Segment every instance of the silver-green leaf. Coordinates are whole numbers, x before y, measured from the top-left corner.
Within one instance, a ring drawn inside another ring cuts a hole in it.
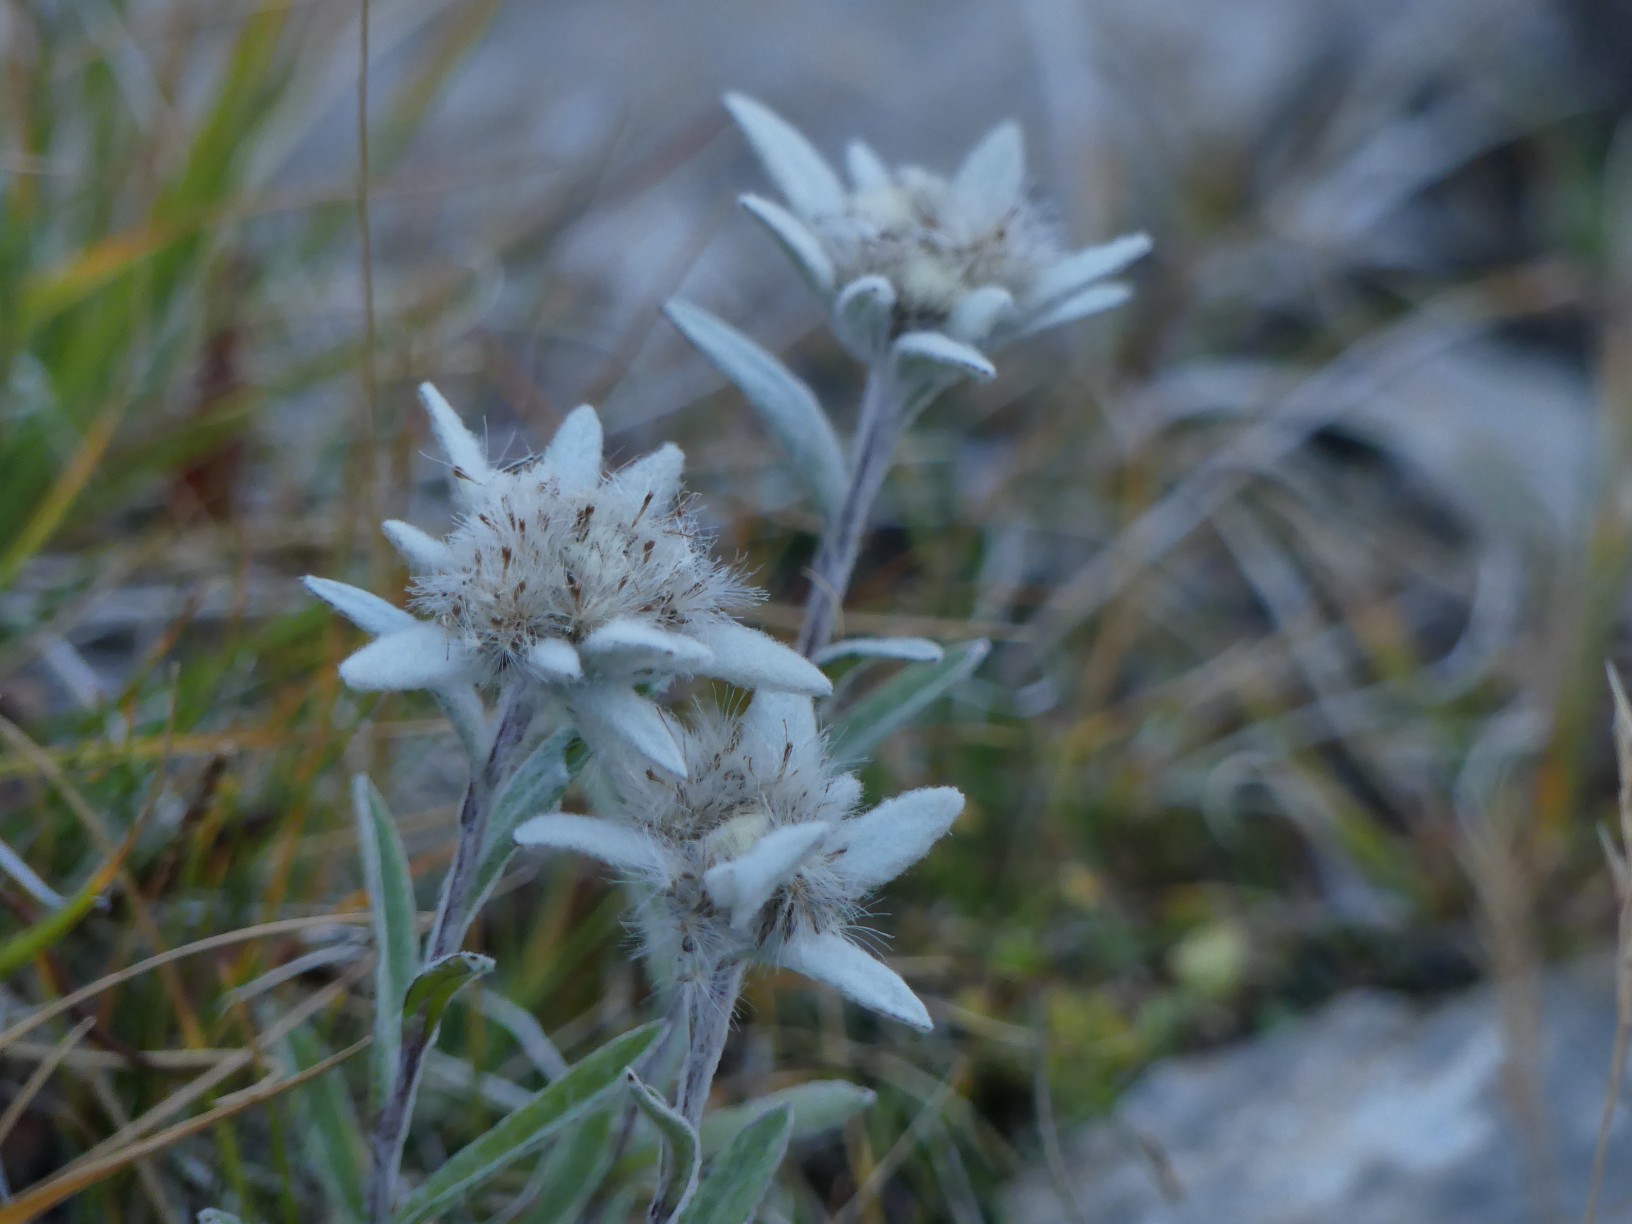
[[[405,1023],[411,1021],[428,1032],[435,1031],[449,1002],[469,984],[491,973],[495,963],[491,957],[476,953],[460,951],[431,962],[414,978],[406,993],[403,1005],[403,1019]]]
[[[637,1106],[653,1124],[661,1138],[664,1151],[662,1181],[657,1190],[652,1219],[672,1220],[683,1211],[697,1187],[701,1161],[701,1149],[697,1133],[685,1119],[631,1069],[625,1072],[626,1082]]]
[[[989,653],[991,645],[983,638],[950,648],[939,663],[911,665],[850,707],[832,732],[830,755],[835,762],[855,762],[865,759],[878,744],[972,674]]]
[[[772,355],[749,338],[702,309],[680,301],[671,301],[665,308],[666,315],[681,333],[728,379],[738,387],[774,433],[820,509],[827,515],[835,514],[843,500],[848,483],[843,451],[828,417],[811,390]]]
[[[751,1219],[770,1187],[787,1146],[792,1126],[792,1110],[785,1105],[768,1110],[745,1126],[726,1147],[698,1188],[680,1219],[681,1224],[743,1224]]]
[[[398,1213],[396,1224],[413,1224],[440,1217],[449,1205],[465,1200],[475,1188],[509,1164],[536,1151],[562,1128],[594,1109],[604,1095],[621,1081],[624,1070],[640,1056],[656,1037],[661,1025],[653,1023],[623,1035],[581,1060],[567,1073],[451,1157],[410,1194]]]
[[[420,967],[416,933],[417,910],[411,873],[400,837],[382,796],[366,776],[359,774],[352,780],[353,807],[376,948],[373,1086],[376,1101],[389,1100],[402,1040],[402,1010],[409,986]]]

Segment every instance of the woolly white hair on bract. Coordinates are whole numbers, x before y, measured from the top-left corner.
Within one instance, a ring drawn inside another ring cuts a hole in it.
[[[402,521],[387,521],[382,530],[414,571],[411,603],[421,620],[354,587],[324,579],[307,579],[309,589],[378,638],[341,663],[341,677],[353,688],[373,691],[535,684],[562,703],[588,743],[598,750],[629,753],[671,775],[686,769],[668,717],[636,687],[696,674],[741,685],[825,696],[832,687],[820,670],[787,647],[733,619],[759,597],[732,568],[717,560],[686,509],[681,490],[682,453],[669,444],[608,476],[602,470],[602,428],[594,409],[586,405],[568,414],[544,453],[519,466],[498,469],[489,463],[483,446],[436,390],[426,383],[420,393],[451,471],[459,518],[448,536],[438,539]]]
[[[761,691],[737,722],[718,715],[698,717],[677,737],[688,768],[680,780],[631,769],[612,780],[620,802],[609,818],[553,813],[524,822],[515,833],[519,845],[589,853],[638,886],[644,895],[635,919],[647,957],[660,961],[678,978],[700,978],[722,963],[745,961],[786,967],[832,986],[855,1002],[914,1027],[930,1028],[928,1011],[900,977],[850,937],[866,897],[922,857],[949,828],[965,802],[957,790],[940,786],[911,791],[859,813],[860,781],[828,764],[809,698]]]
[[[995,348],[1024,336],[1113,308],[1129,298],[1127,286],[1106,281],[1149,251],[1151,242],[1143,233],[1070,252],[1027,195],[1023,136],[1017,123],[1002,122],[977,143],[950,178],[916,166],[890,167],[864,142],[852,141],[846,153],[847,184],[797,128],[753,98],[731,93],[724,102],[787,206],[751,194],[741,197],[742,206],[766,229],[829,308],[835,333],[862,361],[886,359],[903,339],[929,332],[968,348]],[[980,372],[985,360],[962,355],[965,373]]]

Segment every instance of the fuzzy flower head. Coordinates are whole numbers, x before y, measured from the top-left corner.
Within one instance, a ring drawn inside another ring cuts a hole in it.
[[[860,784],[853,775],[835,770],[826,758],[809,698],[761,691],[739,721],[704,715],[680,737],[688,768],[681,781],[646,771],[628,771],[614,780],[621,804],[616,820],[554,813],[525,822],[516,834],[519,843],[592,854],[646,887],[637,922],[648,957],[674,968],[677,979],[702,978],[719,965],[739,960],[781,965],[828,984],[864,1006],[919,1028],[931,1027],[927,1011],[901,978],[852,939],[867,896],[925,854],[962,809],[963,796],[953,788],[921,788],[859,813]]]
[[[892,345],[907,343],[906,358],[934,356],[912,351],[930,333],[965,346],[990,347],[1117,306],[1129,297],[1126,286],[1105,281],[1150,250],[1149,238],[1139,233],[1073,252],[1064,248],[1057,231],[1026,196],[1023,138],[1017,124],[1002,123],[977,144],[950,178],[915,166],[891,168],[859,140],[848,147],[846,183],[798,130],[755,100],[732,94],[726,104],[786,201],[786,208],[752,195],[743,197],[742,205],[766,227],[829,306],[837,334],[862,360],[876,360]]]
[[[608,476],[602,472],[602,430],[592,407],[571,412],[543,454],[504,468],[489,464],[483,447],[436,391],[426,384],[421,394],[451,469],[460,513],[452,533],[439,540],[402,521],[387,521],[382,529],[414,571],[410,604],[423,620],[398,611],[381,625],[353,614],[368,593],[325,580],[308,580],[310,589],[380,637],[341,664],[341,677],[355,689],[382,690],[519,683],[538,685],[562,701],[591,745],[631,748],[643,761],[669,773],[684,773],[684,762],[664,715],[634,687],[683,675],[713,676],[752,688],[763,686],[819,695],[831,690],[825,677],[796,653],[733,619],[758,597],[732,568],[716,560],[687,510],[680,488],[683,454],[670,444]]]

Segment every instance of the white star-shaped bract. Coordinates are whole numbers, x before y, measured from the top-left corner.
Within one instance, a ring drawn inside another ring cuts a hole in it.
[[[904,980],[850,937],[866,897],[922,857],[947,830],[965,803],[960,792],[947,786],[912,790],[859,814],[860,781],[829,766],[809,698],[760,690],[739,721],[701,715],[678,736],[688,769],[681,780],[628,769],[612,778],[620,806],[611,818],[552,813],[523,822],[515,836],[520,845],[581,852],[601,860],[647,893],[635,919],[649,957],[676,966],[676,977],[700,977],[733,960],[783,966],[827,984],[863,1006],[922,1030],[932,1027],[928,1012]]]
[[[825,675],[796,652],[733,618],[757,598],[732,569],[714,558],[681,501],[682,453],[669,444],[608,476],[602,471],[602,429],[595,411],[586,405],[569,414],[542,455],[506,469],[489,464],[484,447],[436,390],[426,383],[420,393],[452,473],[459,518],[453,531],[441,540],[398,520],[382,528],[414,572],[411,604],[424,620],[353,586],[309,577],[307,587],[377,639],[341,663],[341,677],[358,690],[459,689],[474,684],[531,683],[561,701],[587,743],[598,751],[632,750],[643,762],[675,775],[687,768],[668,718],[639,688],[690,674],[719,678],[741,686],[825,696],[832,688]]]
[[[1127,286],[1107,280],[1150,250],[1149,237],[1137,233],[1076,251],[1066,251],[1026,198],[1023,138],[1016,123],[1001,123],[975,146],[950,178],[913,166],[890,168],[862,141],[851,142],[847,154],[848,185],[797,129],[758,101],[733,93],[725,102],[787,206],[748,194],[740,201],[784,249],[828,307],[836,334],[861,360],[942,365],[977,376],[991,373],[981,350],[1121,305],[1129,297]]]

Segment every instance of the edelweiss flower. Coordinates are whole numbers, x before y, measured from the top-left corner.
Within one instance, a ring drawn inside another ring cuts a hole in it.
[[[1070,253],[1026,198],[1023,140],[1018,125],[1004,122],[977,144],[950,179],[917,167],[890,168],[866,145],[856,140],[847,149],[848,189],[820,153],[789,123],[753,99],[729,94],[725,103],[788,204],[786,208],[749,194],[741,204],[769,230],[831,310],[836,333],[862,360],[875,361],[893,341],[898,356],[946,360],[934,332],[965,345],[995,347],[1013,339],[1115,307],[1130,296],[1126,286],[1104,281],[1150,250],[1149,238],[1138,233]]]
[[[607,477],[602,474],[602,429],[594,409],[584,405],[568,415],[543,455],[510,467],[491,466],[481,445],[436,390],[426,383],[420,393],[452,470],[460,517],[451,535],[439,540],[401,521],[387,521],[382,529],[415,572],[411,605],[428,619],[417,619],[356,588],[323,579],[306,579],[309,589],[378,638],[341,664],[341,677],[361,690],[445,689],[479,683],[519,681],[539,685],[564,703],[586,741],[596,748],[627,746],[664,771],[684,775],[686,765],[664,715],[634,686],[694,673],[744,685],[824,696],[832,686],[819,670],[788,647],[731,619],[758,596],[728,567],[713,558],[679,498],[683,454],[669,444]]]
[[[760,691],[740,721],[704,717],[681,737],[689,773],[678,781],[632,770],[615,779],[622,807],[619,820],[554,813],[523,822],[515,836],[521,845],[575,850],[598,858],[649,889],[637,919],[649,957],[678,967],[677,978],[704,978],[716,968],[739,960],[780,965],[832,986],[865,1007],[920,1029],[933,1027],[924,1005],[898,975],[851,938],[865,897],[923,856],[963,808],[963,795],[949,787],[909,791],[859,815],[860,782],[827,763],[809,698]]]

